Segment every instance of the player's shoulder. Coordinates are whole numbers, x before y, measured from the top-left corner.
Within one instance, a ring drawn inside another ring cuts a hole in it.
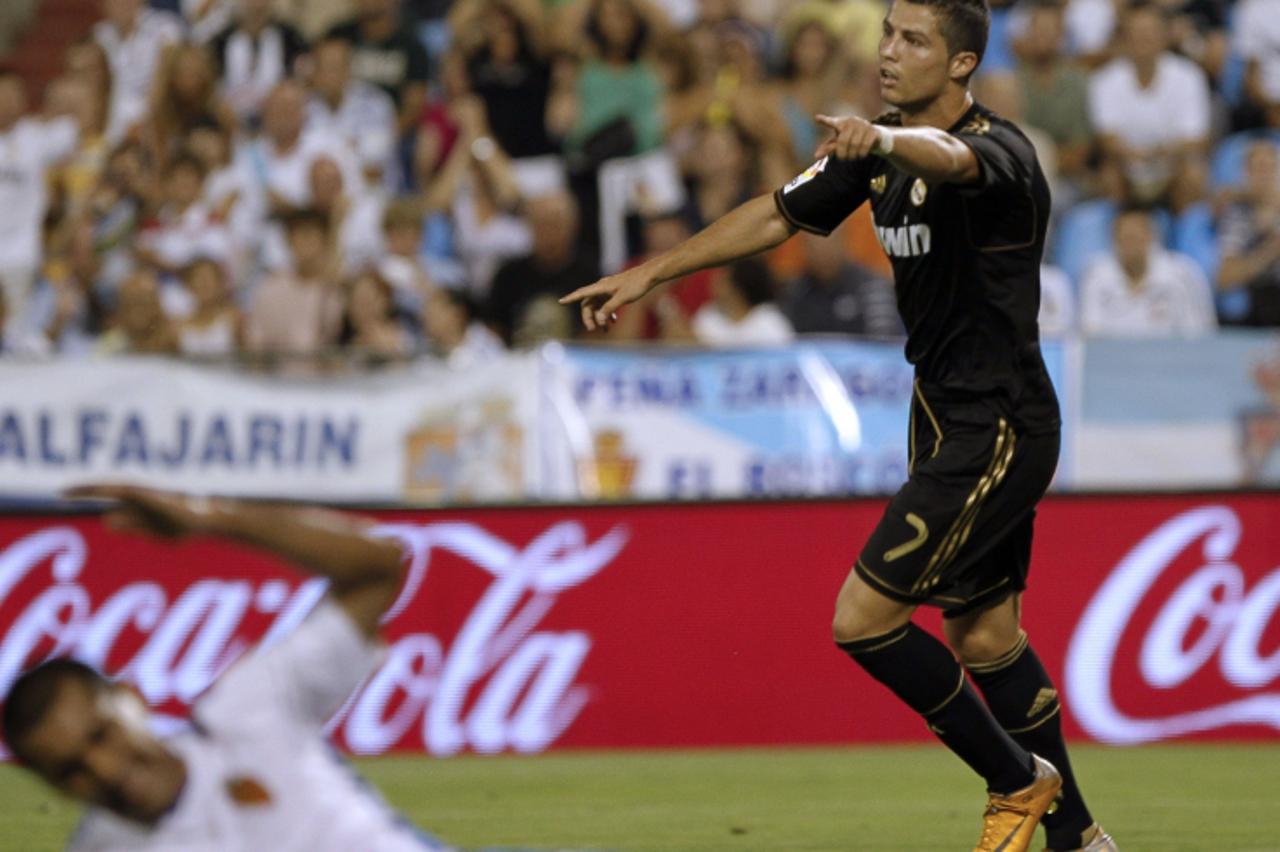
[[[1017,124],[976,102],[951,131],[954,135],[970,139],[988,139],[1006,148],[1011,149],[1022,158],[1035,158],[1034,145]]]
[[[970,109],[957,123],[952,132],[959,135],[990,136],[1000,137],[1009,135],[1026,139],[1025,135],[1015,123],[979,103],[975,102]]]

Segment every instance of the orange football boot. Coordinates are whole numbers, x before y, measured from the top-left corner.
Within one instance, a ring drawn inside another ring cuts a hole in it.
[[[1062,786],[1062,778],[1054,766],[1038,756],[1032,755],[1035,766],[1035,776],[1033,782],[1025,788],[1006,795],[991,794],[984,816],[982,837],[973,852],[1026,852],[1041,818],[1056,801]]]

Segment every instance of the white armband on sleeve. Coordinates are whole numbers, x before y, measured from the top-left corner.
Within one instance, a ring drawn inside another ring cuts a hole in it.
[[[876,125],[878,141],[873,152],[882,157],[887,157],[892,154],[894,147],[894,133],[888,128]]]

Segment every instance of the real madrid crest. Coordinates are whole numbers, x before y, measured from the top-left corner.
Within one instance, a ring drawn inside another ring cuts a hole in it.
[[[872,178],[870,182],[870,188],[872,192],[878,195],[884,193],[886,186],[886,175],[881,174]]]
[[[918,207],[923,205],[927,196],[927,185],[921,178],[917,178],[911,187],[910,197],[913,204]]]

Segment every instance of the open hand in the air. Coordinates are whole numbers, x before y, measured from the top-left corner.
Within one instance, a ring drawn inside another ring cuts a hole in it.
[[[838,159],[849,160],[865,158],[879,148],[882,130],[867,120],[855,116],[841,117],[833,117],[819,114],[815,116],[817,123],[833,131],[832,137],[820,143],[814,153],[816,159],[832,155]]]
[[[586,328],[591,331],[607,328],[608,324],[616,320],[616,311],[622,306],[638,300],[648,293],[655,284],[642,266],[629,269],[578,289],[560,299],[561,304],[579,303],[583,322]]]
[[[73,499],[90,499],[114,501],[115,505],[108,509],[103,518],[105,524],[115,530],[137,532],[174,539],[202,531],[210,514],[210,501],[202,498],[128,485],[93,484],[70,488],[63,495]]]

